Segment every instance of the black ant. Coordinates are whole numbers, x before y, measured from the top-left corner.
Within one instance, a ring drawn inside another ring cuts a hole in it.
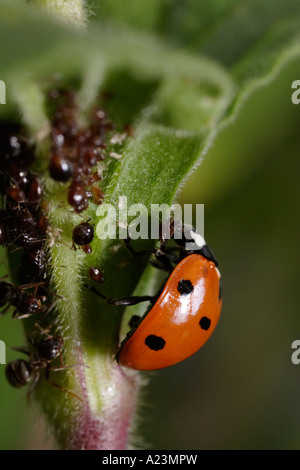
[[[63,361],[62,352],[64,341],[62,337],[58,335],[48,335],[46,331],[36,324],[36,325],[46,337],[38,341],[36,339],[28,338],[34,350],[33,352],[29,352],[26,348],[12,348],[15,350],[26,354],[29,358],[28,360],[18,359],[9,362],[6,367],[6,377],[10,385],[16,388],[22,387],[30,383],[30,387],[27,395],[28,399],[40,379],[41,374],[41,370],[45,369],[45,378],[48,384],[68,393],[81,401],[83,400],[72,392],[57,383],[53,382],[49,379],[50,373],[67,369],[75,366],[70,366],[64,365]],[[60,367],[52,367],[51,363],[60,356]]]
[[[42,215],[41,213],[34,214],[34,212],[26,207],[22,207],[17,210],[12,210],[9,216],[8,223],[11,238],[14,244],[16,244],[24,248],[31,249],[38,247],[42,247],[44,244],[46,239],[46,235],[42,231],[38,223],[39,219]]]
[[[44,305],[47,300],[47,294],[49,293],[56,296],[57,298],[62,299],[62,297],[49,291],[42,281],[32,284],[26,284],[19,286],[15,286],[14,284],[0,280],[0,308],[4,306],[4,309],[0,311],[0,318],[11,306],[15,308],[15,310],[12,315],[13,318],[20,319],[24,319],[36,313],[44,313],[42,320],[52,311],[58,300],[53,301],[50,306]],[[28,293],[23,290],[34,289],[33,293]]]
[[[11,306],[15,307],[15,311],[13,313],[13,318],[23,319],[36,313],[43,311],[45,308],[42,303],[46,301],[46,296],[42,295],[37,295],[37,291],[39,286],[38,282],[36,285],[31,284],[20,286],[16,286],[10,282],[0,281],[0,307],[5,307],[0,313],[1,317],[8,309]],[[23,291],[27,289],[35,287],[35,292],[31,294]]]
[[[46,254],[44,249],[39,247],[34,247],[30,250],[24,250],[21,259],[21,270],[19,274],[18,280],[22,283],[33,282],[38,282],[46,279],[47,259]]]

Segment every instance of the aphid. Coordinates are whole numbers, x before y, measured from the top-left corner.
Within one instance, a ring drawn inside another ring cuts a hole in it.
[[[92,225],[87,222],[82,222],[75,227],[73,231],[73,242],[78,245],[81,246],[85,246],[89,245],[92,241],[94,237],[94,229]]]
[[[42,185],[40,180],[37,175],[32,175],[30,181],[29,186],[27,192],[27,200],[30,202],[38,203],[41,199],[43,194],[43,190]]]
[[[83,253],[88,254],[92,253],[92,249],[90,245],[84,245],[82,247],[81,245],[81,249],[85,252]]]
[[[46,233],[50,225],[50,223],[48,217],[43,213],[49,211],[49,204],[47,203],[41,205],[41,213],[38,221],[38,225],[41,231],[45,233]]]
[[[83,147],[80,151],[80,155],[81,157],[88,166],[88,168],[89,168],[96,165],[100,154],[99,153],[97,149],[97,148],[90,146],[85,146],[87,147]]]
[[[16,202],[20,202],[25,201],[26,198],[25,193],[21,188],[15,185],[12,185],[6,189],[6,195],[8,196]]]
[[[92,190],[94,203],[98,205],[102,204],[104,197],[104,195],[100,188],[98,186],[94,185],[93,187],[92,185]]]
[[[73,174],[74,170],[73,164],[58,151],[53,151],[50,159],[50,163],[49,168],[50,176],[56,181],[65,183],[65,182],[69,181]]]
[[[99,268],[92,266],[89,270],[89,275],[90,279],[98,283],[102,283],[104,282],[104,278],[103,273]]]
[[[42,233],[39,226],[39,222],[37,221],[34,213],[27,208],[23,208],[23,209],[12,211],[9,218],[8,222],[10,227],[10,233],[12,241],[18,245],[22,247],[30,249],[33,247],[42,246],[45,242],[45,234]]]
[[[68,201],[69,203],[78,214],[88,208],[88,199],[86,195],[85,185],[83,181],[79,179],[75,179],[72,183],[69,189],[68,196]]]

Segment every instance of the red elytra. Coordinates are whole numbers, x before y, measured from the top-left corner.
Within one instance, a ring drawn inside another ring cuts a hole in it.
[[[122,366],[138,370],[154,370],[164,368],[175,364],[189,357],[201,348],[209,338],[216,327],[221,313],[222,301],[220,289],[220,274],[214,262],[210,261],[200,254],[191,254],[184,258],[171,273],[158,299],[134,332],[124,340],[116,356],[117,362]]]

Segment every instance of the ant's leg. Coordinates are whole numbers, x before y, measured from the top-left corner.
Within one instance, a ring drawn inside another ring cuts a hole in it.
[[[21,314],[17,311],[19,310],[15,310],[12,315],[12,318],[15,319],[20,320],[30,317],[35,314],[39,312],[27,313]]]
[[[39,321],[42,322],[55,307],[58,302],[58,300],[56,300],[47,308],[46,309],[44,312],[43,316],[41,317]]]
[[[32,394],[32,393],[38,382],[40,377],[40,374],[38,370],[36,370],[35,373],[33,382],[30,385],[30,386],[29,390],[27,394],[27,399],[29,399],[31,394]]]
[[[37,290],[40,286],[45,284],[45,282],[35,282],[37,283],[32,283],[24,284],[20,286],[19,285],[20,290],[25,290],[29,289],[34,288]]]
[[[46,369],[45,376],[46,382],[50,385],[64,392],[69,394],[77,399],[82,402],[83,402],[82,398],[81,398],[77,395],[76,394],[57,383],[53,382],[49,379],[50,371],[57,371],[62,370],[69,367],[73,367],[71,366],[64,366],[64,368],[63,369],[59,368],[51,368],[47,367]]]
[[[0,281],[2,281],[2,280],[10,277],[10,274],[8,273],[0,277]],[[8,284],[12,285],[9,281]],[[14,270],[13,272],[15,272]]]
[[[82,402],[83,402],[83,399],[79,397],[79,396],[62,386],[46,378],[46,382],[50,385],[54,387],[59,389],[60,390],[69,394],[77,399]]]
[[[32,314],[33,313],[20,314],[18,310],[14,310],[13,314],[12,315],[12,319],[17,319],[19,320],[27,318],[31,316]]]
[[[31,355],[28,349],[24,347],[14,347],[10,348],[14,351],[17,351],[22,353],[30,357]]]
[[[79,367],[89,368],[89,366],[85,364],[78,364],[70,365],[66,365],[63,363],[63,359],[61,357],[61,367],[49,367],[48,369],[49,373],[50,371],[55,372],[61,371],[67,369]]]
[[[38,322],[35,322],[34,326],[43,334],[47,337],[45,338],[48,339],[52,337],[49,333],[49,332],[51,328],[52,327],[48,327],[47,329],[42,328]]]
[[[11,306],[12,305],[7,305],[4,309],[0,311],[0,317],[4,315],[9,309]]]
[[[64,363],[62,351],[61,351],[59,355],[60,361],[60,368],[62,369],[67,368],[69,367],[64,364]]]
[[[158,297],[159,296],[134,296],[121,298],[113,299],[107,297],[96,289],[96,288],[87,284],[83,285],[90,290],[95,294],[99,296],[105,300],[108,304],[116,306],[128,306],[135,305],[141,302],[148,301],[149,301],[153,304],[155,303]]]

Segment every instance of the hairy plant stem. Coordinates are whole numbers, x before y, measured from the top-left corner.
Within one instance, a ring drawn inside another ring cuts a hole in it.
[[[105,260],[102,264],[104,268],[112,273],[108,278],[114,278],[114,256],[108,257],[104,247],[96,241],[92,254],[88,256],[79,249],[74,249],[72,239],[73,228],[87,216],[73,213],[67,202],[68,185],[56,183],[48,175],[50,124],[46,116],[44,98],[40,89],[32,81],[20,90],[16,82],[14,98],[19,107],[30,136],[37,146],[35,168],[42,178],[44,190],[44,202],[47,206],[46,214],[49,219],[51,228],[47,248],[50,271],[50,284],[54,307],[40,326],[53,333],[61,335],[64,341],[63,354],[64,370],[50,372],[50,380],[59,386],[55,388],[41,377],[33,393],[43,412],[56,440],[57,447],[61,449],[112,450],[124,450],[130,447],[129,441],[133,426],[137,398],[141,382],[139,375],[133,371],[125,371],[116,364],[114,355],[118,345],[120,324],[122,317],[122,309],[110,307],[83,286],[83,282],[88,280],[87,274],[90,267],[99,264],[102,256]],[[65,22],[83,29],[86,23],[86,9],[82,0],[30,0],[31,4],[54,14]],[[24,320],[25,334],[30,335],[34,330],[37,317]],[[78,119],[83,125],[86,107],[90,106],[92,98],[84,100],[85,105],[80,111]],[[98,83],[91,87],[89,79],[87,92],[98,87]],[[96,207],[89,211],[94,223]],[[110,295],[115,290],[110,288]]]
[[[34,393],[54,432],[58,447],[62,449],[109,450],[125,450],[130,448],[129,440],[132,433],[137,401],[141,380],[136,372],[122,369],[115,363],[114,356],[118,343],[122,310],[108,306],[99,298],[83,286],[83,280],[87,282],[86,272],[93,263],[101,258],[101,252],[95,249],[93,255],[86,255],[81,250],[72,248],[72,232],[74,227],[82,221],[82,217],[71,212],[67,204],[63,202],[65,185],[55,183],[45,175],[44,186],[49,207],[47,214],[54,229],[48,249],[51,272],[51,290],[54,294],[55,309],[47,316],[45,325],[64,338],[63,358],[65,370],[51,373],[50,381],[57,383],[61,389],[56,389],[41,379]],[[29,319],[24,325],[29,334],[33,327],[33,320]]]

